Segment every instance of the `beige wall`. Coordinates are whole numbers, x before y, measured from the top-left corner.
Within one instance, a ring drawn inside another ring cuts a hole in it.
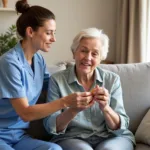
[[[57,63],[61,61],[68,61],[73,60],[72,55],[70,51],[70,46],[73,38],[76,34],[79,31],[84,28],[92,27],[96,27],[102,29],[109,36],[110,40],[110,51],[108,55],[108,59],[113,61],[114,59],[115,42],[116,30],[116,20],[117,0],[28,0],[30,4],[36,5],[40,5],[48,8],[52,10],[56,16],[57,25],[57,29],[56,36],[57,42],[53,44],[53,45],[49,53],[42,53],[48,65]],[[0,33],[4,32],[10,25],[15,23],[17,16],[15,12],[4,12],[0,11]],[[9,0],[9,6],[13,6],[15,4],[11,4],[12,0]]]

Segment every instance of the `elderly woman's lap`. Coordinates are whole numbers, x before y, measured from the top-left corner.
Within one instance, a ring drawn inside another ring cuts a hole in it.
[[[62,140],[56,143],[59,144],[62,148],[64,150],[93,150],[93,149],[88,142],[78,139],[69,139],[65,140]]]
[[[110,138],[102,142],[96,146],[95,150],[134,150],[133,144],[129,139],[122,137],[112,137],[114,138]]]
[[[129,139],[122,137],[112,137],[114,138],[110,138],[103,140],[100,138],[99,143],[95,144],[89,143],[88,140],[78,139],[70,139],[62,140],[56,143],[58,144],[65,150],[134,150],[133,144]]]

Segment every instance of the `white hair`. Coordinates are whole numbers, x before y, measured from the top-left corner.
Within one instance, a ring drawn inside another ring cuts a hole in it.
[[[96,28],[86,28],[88,29],[81,30],[75,37],[71,46],[72,53],[73,51],[74,53],[77,49],[80,43],[81,39],[86,38],[99,38],[102,44],[102,46],[100,50],[100,59],[101,61],[106,59],[108,51],[109,45],[109,39],[107,35],[102,32],[103,31]]]

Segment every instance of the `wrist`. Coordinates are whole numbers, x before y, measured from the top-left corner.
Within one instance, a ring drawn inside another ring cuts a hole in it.
[[[108,113],[109,111],[109,107],[110,109],[109,105],[107,105],[101,110],[105,113]]]
[[[73,107],[69,108],[75,113],[79,113],[80,112],[84,110],[79,108]]]
[[[72,107],[68,109],[70,110],[70,112],[75,115],[80,112],[78,109]]]
[[[62,108],[66,108],[70,106],[68,104],[67,100],[68,102],[67,95],[66,97],[62,97],[61,100],[62,104],[60,104],[64,107]]]

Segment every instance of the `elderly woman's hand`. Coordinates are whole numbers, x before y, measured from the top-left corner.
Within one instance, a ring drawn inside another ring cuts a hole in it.
[[[99,106],[102,111],[106,109],[108,105],[109,95],[108,90],[103,87],[99,87],[98,84],[92,91],[93,96],[95,101],[99,103]]]
[[[90,93],[92,92],[76,92],[78,93],[74,93],[69,95],[64,98],[64,103],[65,107],[71,107],[73,108],[81,111],[81,110],[91,107],[93,104],[94,103],[92,94]]]

